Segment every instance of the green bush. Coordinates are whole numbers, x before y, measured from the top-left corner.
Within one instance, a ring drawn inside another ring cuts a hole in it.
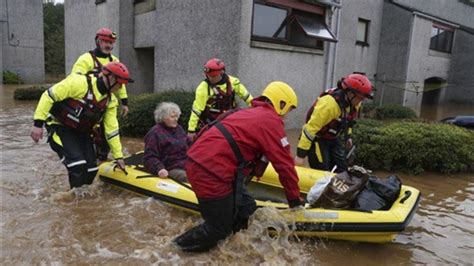
[[[438,171],[446,173],[471,170],[474,166],[474,132],[456,126],[436,123],[410,122],[397,122],[381,126],[368,123],[359,123],[354,130],[354,138],[357,149],[356,163],[372,169],[386,170],[390,171],[399,170],[415,173],[420,173],[424,171]]]
[[[363,103],[361,109],[361,117],[364,118],[375,118],[375,110],[377,107],[377,105],[376,104],[368,103]]]
[[[175,102],[180,108],[182,113],[179,120],[179,124],[186,130],[195,94],[194,93],[181,90],[172,90],[155,93],[150,93],[130,96],[129,101],[129,105],[130,111],[125,118],[120,118],[121,134],[125,136],[134,136],[141,137],[145,135],[155,123],[154,118],[154,111],[158,103],[163,102]]]
[[[13,72],[6,70],[8,71],[3,71],[3,84],[22,84],[24,83],[19,74]]]
[[[375,118],[378,119],[410,119],[415,118],[417,117],[415,112],[411,109],[410,108],[399,105],[393,104],[386,104],[388,105],[384,105],[375,108]]]
[[[17,100],[39,100],[43,92],[53,85],[50,84],[46,84],[46,85],[27,87],[28,88],[20,88],[15,90],[14,93],[14,99]]]

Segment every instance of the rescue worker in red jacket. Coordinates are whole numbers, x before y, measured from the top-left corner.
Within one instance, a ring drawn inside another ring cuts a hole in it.
[[[269,84],[264,90],[261,97],[253,100],[251,108],[228,112],[209,125],[207,130],[199,136],[187,153],[188,158],[185,166],[188,179],[198,199],[200,211],[205,223],[193,228],[179,236],[174,241],[182,250],[194,252],[206,251],[217,245],[218,241],[224,239],[232,233],[246,228],[249,217],[256,209],[256,202],[249,194],[244,185],[244,180],[250,176],[261,176],[269,160],[279,175],[279,179],[284,188],[288,203],[290,208],[302,205],[296,170],[284,128],[284,119],[288,113],[297,106],[297,96],[291,87],[283,82],[276,81]],[[263,161],[267,161],[259,173],[255,172],[251,173],[255,165]]]
[[[31,138],[37,143],[43,136],[43,127],[45,123],[49,134],[48,141],[51,147],[58,155],[61,161],[67,167],[70,187],[73,188],[92,183],[98,170],[91,134],[92,129],[98,122],[103,121],[107,140],[118,166],[123,169],[125,168],[119,134],[119,127],[117,119],[117,112],[118,102],[113,93],[120,89],[123,85],[131,81],[128,69],[120,62],[111,62],[104,66],[97,76],[91,75],[72,74],[43,93],[34,114],[34,125],[31,131]]]
[[[298,145],[295,160],[295,165],[304,165],[304,157],[308,156],[309,165],[312,168],[330,171],[337,164],[336,172],[342,172],[347,170],[346,155],[346,149],[351,150],[353,143],[351,135],[354,122],[358,115],[362,101],[367,98],[372,99],[372,86],[370,81],[365,75],[359,74],[350,74],[339,81],[336,88],[329,89],[322,93],[307,113],[306,123],[303,128]],[[346,147],[342,145],[340,138],[344,138]]]
[[[247,90],[243,84],[241,84],[238,78],[225,74],[225,65],[223,61],[216,58],[211,58],[204,66],[204,71],[206,79],[201,82],[196,89],[196,95],[193,104],[188,126],[188,135],[192,140],[194,137],[196,132],[205,125],[213,121],[221,114],[236,107],[235,93],[250,106],[253,97]]]
[[[100,73],[103,66],[104,65],[110,62],[119,62],[119,59],[111,53],[117,38],[117,34],[110,29],[106,28],[100,28],[96,33],[95,40],[96,48],[83,54],[77,59],[72,68],[71,73],[88,74],[96,74]],[[105,139],[103,126],[95,128],[95,140],[97,157],[101,161],[106,161],[110,149]],[[125,84],[116,92],[116,96],[119,98],[123,116],[127,115],[129,111],[128,102],[128,97]]]

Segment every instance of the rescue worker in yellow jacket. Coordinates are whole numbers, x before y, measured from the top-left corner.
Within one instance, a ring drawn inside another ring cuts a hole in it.
[[[328,89],[319,96],[308,112],[306,118],[306,123],[302,130],[297,148],[297,155],[295,158],[295,165],[304,165],[304,157],[308,156],[308,161],[311,168],[326,170],[330,170],[337,164],[336,172],[342,172],[347,170],[346,155],[346,150],[351,150],[353,143],[351,136],[353,124],[358,115],[361,104],[364,99],[368,98],[372,99],[372,86],[370,81],[365,75],[359,74],[351,74],[340,80],[336,88]],[[345,148],[341,143],[340,138],[345,139]]]
[[[96,33],[95,39],[96,47],[95,49],[81,55],[74,64],[70,73],[88,74],[92,73],[96,74],[100,73],[102,66],[110,62],[119,62],[119,60],[116,56],[111,53],[113,49],[117,37],[116,33],[111,30],[107,28],[100,28]],[[125,115],[129,112],[128,103],[128,96],[126,90],[126,86],[124,85],[118,90],[117,95],[121,102],[122,114]]]
[[[119,62],[119,59],[111,53],[113,49],[117,36],[115,32],[107,28],[100,28],[96,33],[95,39],[96,47],[95,49],[81,55],[74,64],[70,73],[87,74],[93,74],[97,75],[101,70],[104,65],[110,62]],[[97,158],[101,161],[106,161],[110,148],[105,140],[103,125],[98,125],[94,131],[94,139]],[[125,84],[116,92],[116,96],[120,99],[121,103],[122,115],[125,116],[129,113],[128,101],[128,97]]]
[[[92,183],[98,170],[91,134],[92,128],[101,121],[103,122],[108,143],[111,147],[113,156],[117,161],[118,167],[124,169],[125,165],[123,157],[119,134],[119,127],[117,119],[117,112],[118,102],[113,93],[120,89],[123,85],[131,81],[128,69],[122,63],[112,62],[105,65],[97,76],[91,75],[72,74],[43,93],[34,114],[34,125],[31,131],[31,138],[37,143],[43,136],[43,128],[45,124],[48,131],[48,141],[51,147],[58,155],[61,161],[67,167],[70,187],[73,188]]]
[[[235,93],[250,106],[253,98],[251,94],[247,90],[243,84],[241,84],[238,78],[225,74],[225,65],[223,61],[216,58],[212,58],[205,64],[203,69],[206,77],[206,79],[201,82],[196,89],[196,95],[193,104],[188,126],[188,136],[193,139],[197,131],[205,125],[213,121],[221,114],[236,107]]]

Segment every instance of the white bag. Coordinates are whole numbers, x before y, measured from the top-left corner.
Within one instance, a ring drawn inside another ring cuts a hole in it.
[[[322,194],[327,185],[329,184],[332,178],[333,174],[337,167],[338,166],[334,166],[330,173],[326,172],[325,177],[321,179],[316,182],[311,188],[308,194],[307,195],[307,202],[310,204],[314,204]]]

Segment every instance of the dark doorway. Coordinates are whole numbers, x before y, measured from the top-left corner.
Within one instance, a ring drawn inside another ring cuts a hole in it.
[[[134,85],[134,92],[139,93],[154,92],[154,69],[155,65],[154,60],[154,48],[135,48],[136,53],[137,63],[137,70],[133,73],[136,81]]]
[[[425,80],[424,84],[421,109],[420,112],[420,116],[427,119],[432,120],[437,120],[437,114],[439,105],[445,91],[447,84],[446,80],[438,77],[432,77]]]

